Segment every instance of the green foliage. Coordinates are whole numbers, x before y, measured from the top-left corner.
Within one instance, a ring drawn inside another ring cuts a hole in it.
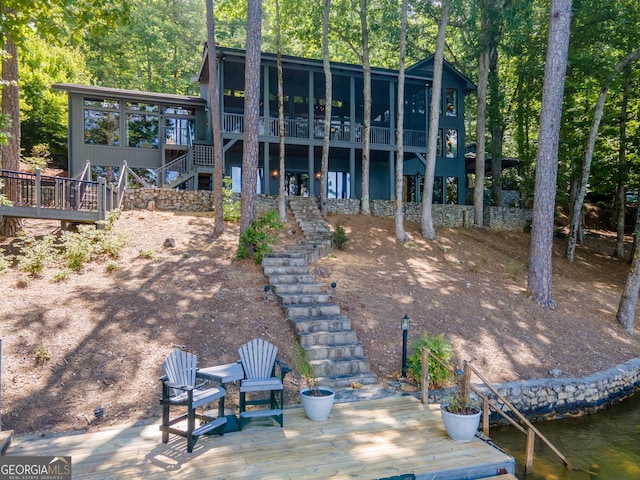
[[[120,266],[117,262],[112,260],[112,261],[107,262],[105,269],[106,272],[115,272],[120,270]]]
[[[407,375],[419,385],[422,377],[422,349],[426,348],[445,365],[449,365],[454,355],[454,350],[452,345],[444,338],[444,334],[433,336],[425,333],[421,338],[412,342],[410,348],[412,352],[407,360]],[[439,362],[430,357],[428,361],[429,373],[429,388],[444,388],[452,381],[452,373]]]
[[[308,387],[313,390],[317,390],[318,386],[317,378],[315,376],[306,350],[297,340],[294,344],[293,355],[292,360],[294,368],[297,372],[305,381]]]
[[[44,365],[46,362],[50,360],[51,356],[50,352],[49,351],[46,346],[45,346],[43,341],[41,341],[35,356],[36,364],[40,366]]]
[[[8,141],[9,137],[8,128],[9,130],[10,119],[9,115],[0,114],[0,145],[6,145]],[[0,91],[2,86],[0,82]]]
[[[82,268],[83,264],[92,258],[94,246],[94,236],[91,228],[95,231],[95,227],[84,225],[78,226],[78,232],[71,232],[67,231],[62,234],[62,248],[63,254],[67,267],[73,270],[78,270]]]
[[[22,158],[22,162],[26,164],[29,172],[34,173],[36,169],[44,170],[52,160],[51,153],[47,144],[40,143],[35,145],[31,148],[31,156],[26,156]]]
[[[234,195],[232,189],[232,179],[228,176],[223,176],[223,183],[222,193],[223,199],[223,217],[224,221],[229,221],[236,222],[240,220],[241,216],[241,208],[240,201],[234,199]]]
[[[238,249],[236,253],[236,259],[252,258],[255,264],[260,264],[264,255],[272,251],[271,245],[277,238],[272,234],[276,230],[282,230],[284,226],[279,217],[277,210],[271,209],[260,214],[240,236]]]
[[[340,224],[336,224],[334,232],[332,232],[331,238],[333,246],[341,250],[344,248],[346,243],[349,239],[346,234],[344,227]]]
[[[138,257],[152,260],[156,260],[157,256],[155,252],[151,249],[139,249],[138,252]]]
[[[11,262],[12,258],[11,256],[8,256],[1,252],[0,253],[0,276],[1,276],[8,271],[11,266]]]
[[[0,193],[0,206],[9,206],[12,204],[11,203],[5,196],[5,195]],[[0,179],[0,190],[2,190],[3,186],[3,181],[4,180]]]
[[[60,282],[68,279],[70,272],[70,270],[65,268],[56,272],[53,276],[51,280],[51,283],[58,283]]]
[[[32,275],[39,275],[51,263],[56,256],[56,251],[54,245],[54,236],[47,236],[40,240],[36,240],[32,238],[24,240],[20,245],[21,251],[21,255],[19,256],[18,265],[20,269]]]

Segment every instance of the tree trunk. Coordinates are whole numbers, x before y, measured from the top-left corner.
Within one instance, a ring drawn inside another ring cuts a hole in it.
[[[490,40],[489,71],[488,87],[489,93],[489,104],[488,108],[492,147],[491,146],[492,185],[491,192],[493,206],[502,207],[502,165],[504,124],[501,111],[499,85],[498,63],[497,34],[496,31]]]
[[[20,156],[20,140],[21,136],[20,123],[19,91],[18,84],[19,75],[18,70],[18,50],[16,45],[9,34],[5,34],[5,43],[3,48],[7,54],[2,60],[2,79],[4,83],[2,90],[2,114],[9,117],[8,140],[5,145],[0,144],[0,168],[18,171]],[[21,218],[11,217],[4,217],[0,223],[0,236],[13,237],[21,233],[25,227]],[[6,198],[10,200],[14,199],[18,193],[12,188],[6,188]]]
[[[621,326],[631,333],[633,333],[636,307],[640,290],[640,262],[638,249],[635,249],[631,268],[624,287],[616,317]],[[634,235],[638,235],[639,231],[637,229]]]
[[[489,54],[488,45],[481,49],[478,59],[478,65],[479,69],[477,91],[477,109],[476,132],[476,155],[475,164],[474,205],[475,225],[483,226],[485,165],[486,137],[486,119],[487,91],[489,67]],[[485,21],[483,8],[483,25]]]
[[[362,171],[361,194],[361,212],[366,215],[370,215],[369,190],[370,164],[370,142],[371,108],[372,99],[371,88],[371,75],[368,40],[367,9],[367,0],[360,0],[360,9],[359,13],[361,25],[362,45],[363,83],[363,93],[364,107],[362,141]]]
[[[400,61],[398,77],[397,108],[397,131],[396,136],[397,154],[395,170],[396,180],[395,184],[396,192],[396,204],[395,225],[396,237],[400,242],[405,243],[408,239],[403,224],[403,176],[404,171],[403,166],[404,153],[403,136],[404,112],[404,88],[405,74],[406,52],[407,9],[407,0],[402,0],[400,47]]]
[[[578,194],[572,209],[572,214],[566,256],[570,261],[574,260],[578,234],[580,227],[582,206],[586,195],[586,188],[590,173],[590,169],[600,124],[603,114],[609,87],[616,75],[623,69],[640,58],[640,46],[615,65],[613,73],[602,85],[600,94],[596,104],[594,115],[585,150],[582,168],[582,175]]]
[[[328,164],[330,136],[332,107],[332,76],[330,66],[330,59],[328,38],[329,22],[329,17],[331,0],[323,0],[323,36],[322,40],[323,46],[323,67],[325,78],[325,102],[324,125],[321,165],[320,194],[320,203],[322,216],[326,216]]]
[[[571,15],[571,0],[551,0],[548,40],[540,121],[533,213],[528,284],[528,292],[539,305],[549,308],[555,308],[555,303],[552,297],[552,276],[553,228],[558,160],[558,145],[570,32]]]
[[[434,62],[433,81],[429,121],[429,126],[427,148],[427,156],[423,194],[422,198],[423,200],[421,224],[421,232],[424,237],[432,240],[436,239],[436,232],[433,223],[432,212],[433,192],[439,125],[441,91],[443,63],[443,58],[447,27],[451,0],[442,0],[441,15],[438,27],[436,50],[434,56]]]
[[[277,41],[277,78],[278,84],[277,88],[278,96],[278,113],[279,159],[279,179],[278,202],[278,210],[280,218],[283,223],[287,222],[286,196],[285,187],[285,133],[284,110],[283,75],[281,40],[281,32],[280,9],[279,0],[276,0]]]
[[[212,182],[213,186],[213,205],[214,211],[215,233],[219,235],[224,231],[223,195],[222,194],[224,165],[223,157],[222,136],[220,121],[220,99],[218,65],[218,58],[216,50],[215,35],[215,21],[213,7],[213,0],[206,0],[207,28],[208,56],[209,92],[209,101],[211,117],[211,123],[213,135],[214,161],[214,169]]]
[[[240,232],[242,233],[250,226],[256,215],[256,202],[257,174],[259,149],[258,134],[260,91],[260,77],[262,8],[260,0],[248,0],[247,21],[247,41],[245,71],[244,135],[243,140],[242,184]]]
[[[620,111],[619,138],[618,172],[616,204],[617,204],[617,235],[614,256],[618,258],[624,258],[625,254],[624,240],[625,228],[626,198],[626,186],[628,177],[626,157],[627,141],[627,126],[628,116],[627,109],[629,100],[631,80],[631,72],[629,68],[626,68],[621,107]]]

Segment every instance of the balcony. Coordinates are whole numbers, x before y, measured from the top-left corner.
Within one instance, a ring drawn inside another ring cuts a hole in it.
[[[284,136],[288,139],[304,139],[312,141],[322,140],[324,135],[324,120],[314,120],[310,122],[305,118],[285,118],[284,127]],[[351,125],[349,121],[337,120],[331,120],[330,141],[335,144],[347,144],[352,143],[361,144],[363,137],[363,124]],[[385,127],[371,126],[369,134],[371,146],[385,146],[394,145],[396,134],[394,130]],[[244,114],[224,113],[222,124],[223,133],[240,134],[244,134]],[[422,149],[426,148],[427,135],[425,131],[413,130],[404,130],[404,147]],[[261,137],[279,138],[279,125],[278,118],[268,117],[260,117],[259,124],[259,133]]]

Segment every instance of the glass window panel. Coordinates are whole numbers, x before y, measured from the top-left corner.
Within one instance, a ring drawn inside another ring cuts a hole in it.
[[[118,145],[120,136],[119,127],[119,113],[110,111],[104,111],[98,110],[84,109],[84,143],[96,145]]]
[[[442,204],[444,200],[443,195],[443,180],[444,180],[442,176],[434,176],[432,204]]]
[[[447,129],[446,134],[446,158],[456,158],[458,155],[458,131],[455,129]]]
[[[194,122],[192,119],[178,118],[167,118],[165,121],[165,140],[166,144],[189,145],[193,139],[194,126]]]
[[[172,115],[189,116],[195,116],[195,108],[186,108],[181,106],[165,105],[164,108],[164,113]]]
[[[442,143],[443,130],[439,128],[438,133],[438,138],[437,151],[436,156],[441,157],[443,157],[443,141]]]
[[[453,117],[457,116],[457,90],[452,88],[446,88],[445,93],[446,116],[453,116]]]
[[[84,106],[91,107],[95,107],[109,109],[119,109],[119,101],[112,99],[88,98],[84,98]]]
[[[127,114],[127,146],[141,148],[152,148],[157,149],[159,146],[158,138],[159,124],[159,117],[155,115]]]
[[[131,111],[152,112],[159,112],[159,106],[156,104],[150,104],[139,102],[126,102],[126,109]]]
[[[446,177],[446,204],[458,204],[458,177]]]

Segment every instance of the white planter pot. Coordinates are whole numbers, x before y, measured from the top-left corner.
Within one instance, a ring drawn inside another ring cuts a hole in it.
[[[311,389],[305,388],[300,391],[300,396],[303,407],[308,418],[314,421],[322,421],[327,419],[330,413],[334,401],[335,393],[333,390],[327,387],[318,387],[318,391],[326,393],[319,396],[310,395]]]
[[[473,439],[478,429],[481,415],[480,410],[477,414],[466,415],[451,413],[444,409],[441,405],[440,409],[443,422],[446,430],[452,441],[464,443],[469,442]]]

